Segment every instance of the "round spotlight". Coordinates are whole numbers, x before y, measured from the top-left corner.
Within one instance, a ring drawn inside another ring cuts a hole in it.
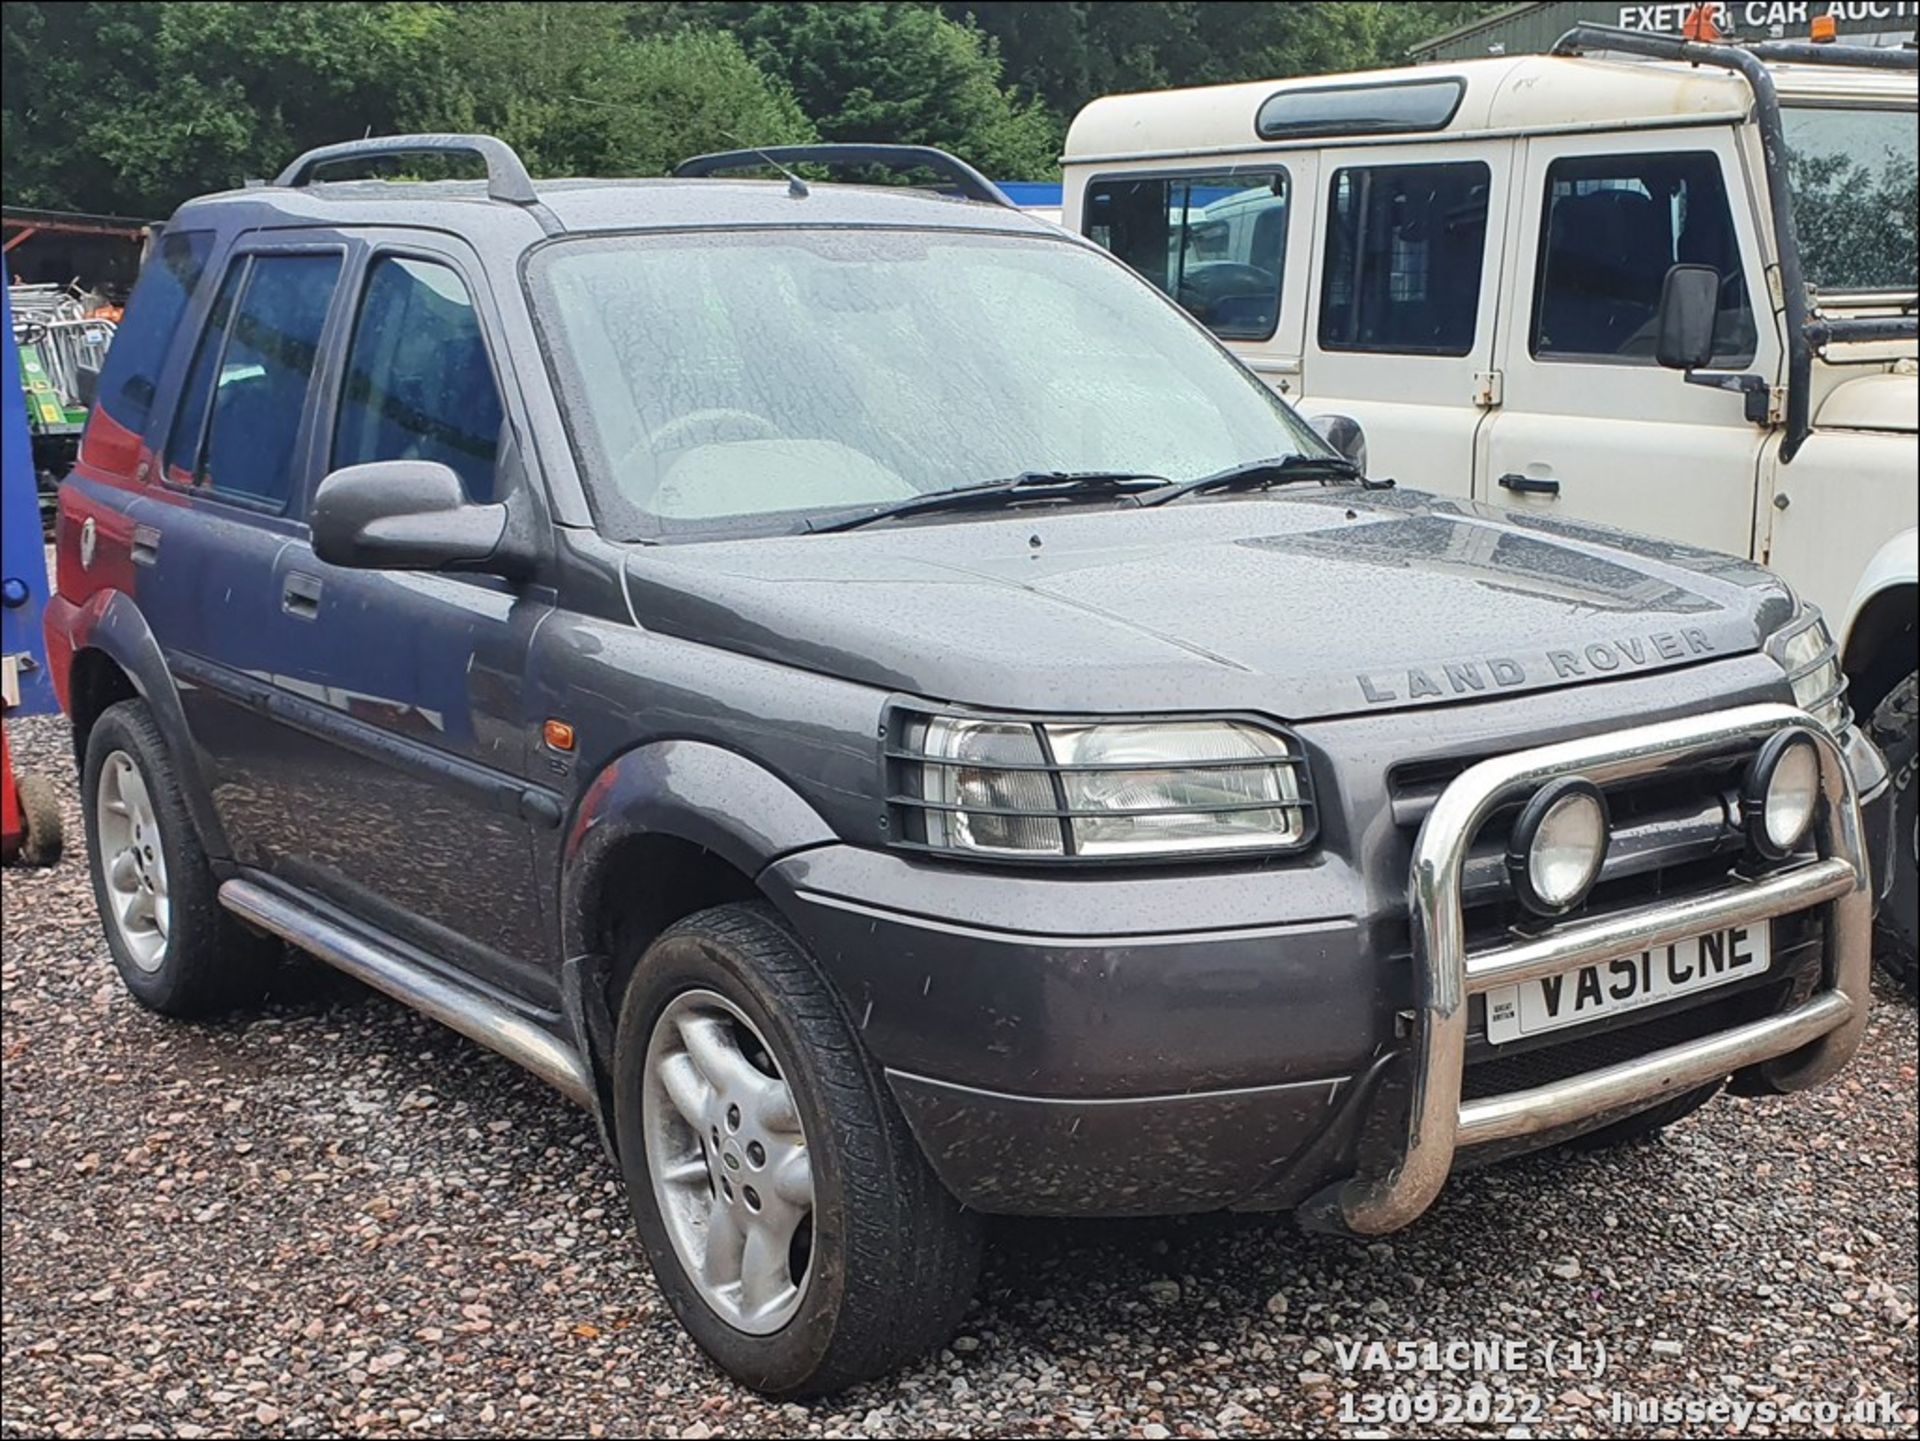
[[[1820,762],[1815,742],[1803,730],[1789,729],[1775,733],[1761,748],[1748,768],[1742,791],[1742,814],[1749,845],[1765,859],[1779,861],[1791,855],[1806,837],[1816,813],[1820,792]]]
[[[1545,917],[1562,916],[1580,904],[1598,878],[1608,850],[1610,823],[1605,797],[1594,783],[1582,777],[1568,777],[1546,784],[1527,802],[1513,828],[1506,858],[1508,870],[1519,899],[1530,911]]]

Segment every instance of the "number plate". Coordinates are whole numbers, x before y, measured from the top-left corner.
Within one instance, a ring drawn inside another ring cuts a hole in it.
[[[1766,972],[1770,964],[1770,925],[1763,923],[1691,937],[1653,950],[1583,967],[1519,985],[1496,988],[1485,993],[1487,1040],[1499,1044],[1641,1008],[1672,997],[1721,986]]]

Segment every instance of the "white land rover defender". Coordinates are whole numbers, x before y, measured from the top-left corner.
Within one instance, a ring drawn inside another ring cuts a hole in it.
[[[1733,47],[1582,24],[1546,55],[1495,58],[1401,70],[1107,97],[1081,110],[1066,139],[1063,224],[1128,261],[1207,324],[1231,350],[1380,477],[1558,519],[1602,523],[1769,563],[1830,620],[1849,687],[1843,705],[1870,719],[1894,773],[1892,865],[1882,879],[1881,957],[1913,987],[1916,962],[1916,509],[1916,50],[1785,42]],[[1808,644],[1808,692],[1825,666],[1815,631]]]

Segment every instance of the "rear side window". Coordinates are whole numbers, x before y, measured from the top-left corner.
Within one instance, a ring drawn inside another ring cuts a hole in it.
[[[340,270],[338,255],[258,256],[238,263],[227,276],[200,341],[167,456],[168,476],[264,510],[284,512],[292,494],[294,448],[324,325]]]
[[[1096,180],[1088,188],[1085,223],[1087,236],[1135,269],[1224,338],[1265,339],[1273,334],[1277,323],[1289,209],[1289,184],[1285,170],[1209,175],[1119,177]]]
[[[235,299],[246,276],[249,262],[243,259],[228,267],[197,342],[165,450],[165,477],[170,483],[183,486],[195,484],[209,394],[225,342]]]
[[[459,275],[445,264],[389,255],[378,259],[369,273],[349,353],[334,433],[331,466],[335,468],[379,460],[416,459],[445,463],[457,473],[469,498],[482,504],[493,500],[503,412],[493,371],[469,291]]]
[[[1480,162],[1342,168],[1332,175],[1318,341],[1323,349],[1465,356],[1473,347],[1486,234],[1490,168]]]
[[[176,330],[203,276],[213,237],[203,230],[164,233],[143,268],[105,359],[97,391],[98,398],[85,439],[89,463],[113,470],[131,470],[138,456],[138,441],[149,423],[158,380]]]
[[[1653,365],[1657,313],[1666,272],[1677,263],[1704,264],[1718,270],[1722,280],[1716,324],[1715,366],[1744,366],[1753,360],[1756,332],[1732,216],[1717,157],[1709,152],[1562,158],[1553,162],[1547,173],[1531,346],[1535,356],[1620,359]]]

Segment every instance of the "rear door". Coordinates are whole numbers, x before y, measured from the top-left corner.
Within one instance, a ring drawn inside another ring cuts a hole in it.
[[[1528,142],[1514,262],[1502,326],[1504,401],[1486,427],[1476,475],[1478,497],[1532,513],[1606,523],[1742,556],[1752,553],[1758,462],[1766,430],[1746,419],[1742,395],[1692,384],[1654,361],[1654,328],[1664,276],[1674,263],[1710,264],[1723,276],[1715,370],[1779,377],[1781,353],[1767,306],[1755,304],[1763,269],[1744,177],[1729,128],[1534,137]]]
[[[1515,145],[1510,140],[1328,149],[1320,157],[1319,243],[1307,303],[1301,409],[1306,415],[1343,414],[1358,420],[1367,440],[1370,472],[1439,493],[1467,495],[1472,481],[1475,437],[1491,393],[1505,216]]]
[[[132,561],[140,569],[139,602],[168,657],[211,798],[239,862],[265,864],[289,829],[281,749],[269,708],[276,682],[303,638],[280,609],[274,581],[279,555],[303,534],[305,450],[311,427],[312,375],[331,325],[347,248],[337,238],[284,232],[243,240],[232,252],[200,322],[192,353],[159,450],[158,504],[141,510],[132,540]]]

